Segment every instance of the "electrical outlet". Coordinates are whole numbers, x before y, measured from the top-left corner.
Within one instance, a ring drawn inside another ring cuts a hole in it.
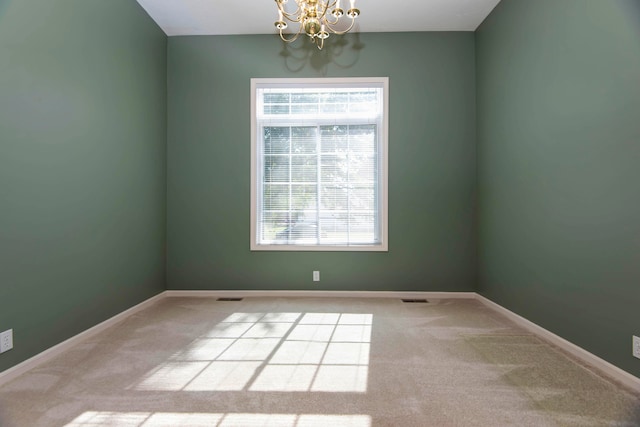
[[[633,356],[637,358],[640,358],[640,337],[636,336],[633,336]]]
[[[320,281],[320,272],[318,271],[313,271],[313,281]]]
[[[3,353],[12,349],[13,347],[13,331],[14,330],[10,329],[1,333],[0,334],[0,353]]]

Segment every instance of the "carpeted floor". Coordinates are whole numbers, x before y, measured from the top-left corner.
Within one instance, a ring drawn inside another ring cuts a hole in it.
[[[640,426],[640,398],[520,328],[474,300],[432,300],[426,304],[406,304],[397,299],[247,298],[238,302],[222,302],[204,298],[167,298],[0,388],[0,423],[1,427],[60,426],[156,426],[319,426],[379,427],[384,426]]]

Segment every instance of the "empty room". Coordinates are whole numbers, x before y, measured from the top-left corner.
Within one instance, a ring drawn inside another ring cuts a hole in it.
[[[640,426],[640,0],[250,0],[0,0],[0,427],[315,426]]]

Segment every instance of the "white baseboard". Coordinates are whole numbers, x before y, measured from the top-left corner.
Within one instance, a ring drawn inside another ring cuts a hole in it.
[[[503,315],[521,327],[527,330],[542,339],[556,346],[615,380],[640,393],[640,378],[633,375],[604,360],[582,348],[534,323],[519,315],[507,309],[477,293],[475,298],[486,306]]]
[[[408,298],[415,299],[419,298],[446,299],[471,299],[475,298],[475,292],[414,292],[392,291],[319,291],[297,290],[169,290],[165,292],[167,297],[193,297],[226,298],[247,297],[278,297],[283,298],[288,297],[331,298]]]
[[[20,375],[59,355],[73,346],[97,334],[136,313],[154,304],[165,297],[165,291],[150,298],[108,319],[34,356],[4,371],[0,372],[0,386],[14,379]]]

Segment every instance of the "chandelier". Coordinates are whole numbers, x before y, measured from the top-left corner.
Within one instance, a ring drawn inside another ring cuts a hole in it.
[[[359,9],[355,8],[355,0],[350,0],[350,7],[345,14],[351,19],[350,25],[345,29],[339,26],[340,18],[344,16],[344,11],[340,6],[341,0],[294,0],[297,7],[295,11],[289,12],[285,9],[285,5],[289,0],[275,0],[278,8],[278,20],[274,24],[279,31],[280,36],[284,42],[294,42],[303,31],[317,47],[321,50],[324,44],[324,40],[331,34],[344,34],[351,30],[354,24],[355,20],[360,14]],[[288,38],[282,32],[288,27],[287,21],[300,25],[296,34]]]

